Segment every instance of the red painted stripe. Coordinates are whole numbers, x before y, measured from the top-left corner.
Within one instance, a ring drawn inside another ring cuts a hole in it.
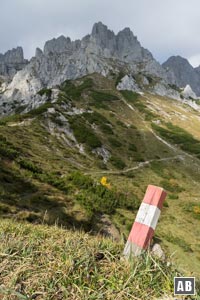
[[[130,234],[128,238],[128,241],[135,244],[139,246],[143,249],[146,249],[149,245],[152,238],[154,234],[154,230],[150,227],[140,223],[136,222],[134,222],[134,223],[131,230]]]
[[[156,186],[150,185],[147,188],[143,201],[145,203],[150,204],[156,206],[160,209],[162,209],[163,203],[166,197],[167,193],[161,188]]]

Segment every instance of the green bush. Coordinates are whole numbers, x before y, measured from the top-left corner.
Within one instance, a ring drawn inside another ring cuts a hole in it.
[[[86,118],[87,121],[91,124],[95,123],[97,125],[108,124],[110,123],[108,119],[101,114],[97,112],[94,111],[93,113],[83,113],[83,115],[82,116]]]
[[[69,175],[67,179],[73,183],[76,187],[80,188],[84,188],[86,189],[92,187],[94,183],[90,176],[83,175],[83,174],[77,171],[72,172],[70,175]]]
[[[139,152],[135,152],[133,155],[133,160],[139,162],[144,162],[145,160]]]
[[[38,167],[32,162],[26,159],[22,158],[21,158],[17,161],[20,166],[21,167],[32,172],[33,173],[42,173],[42,169]]]
[[[41,96],[45,95],[49,98],[47,99],[50,99],[52,94],[52,90],[47,88],[44,88],[37,93]]]
[[[113,137],[109,137],[108,140],[109,142],[112,146],[117,148],[122,146],[122,143],[120,141]]]
[[[120,91],[124,98],[127,100],[136,102],[137,98],[138,100],[139,95],[138,93],[131,91],[127,90],[123,90],[121,91]]]
[[[95,124],[99,126],[103,133],[112,134],[113,134],[113,131],[111,127],[111,124],[108,119],[99,113],[98,112],[94,112],[92,113],[84,113],[83,115],[90,124]]]
[[[18,157],[20,153],[19,152],[17,148],[11,143],[7,141],[7,140],[4,136],[0,135],[0,154],[3,158],[5,157],[10,159],[14,159]]]
[[[118,169],[123,169],[127,166],[126,165],[122,159],[116,156],[111,156],[110,160],[113,165],[114,166]]]
[[[52,104],[50,102],[46,102],[48,103],[45,103],[40,106],[39,107],[34,109],[30,111],[27,114],[23,115],[27,118],[28,117],[34,117],[42,114],[47,111],[48,108],[52,107]]]
[[[115,87],[118,87],[116,86],[120,83],[121,79],[125,76],[125,73],[121,71],[120,71],[117,76],[115,84]]]
[[[78,202],[83,205],[86,210],[90,213],[105,213],[109,214],[114,213],[115,210],[118,205],[118,200],[113,192],[100,185],[98,185],[86,191],[82,191],[77,197]]]
[[[94,91],[91,94],[91,98],[92,96],[93,100],[98,101],[110,101],[119,100],[119,99],[116,95],[108,93],[98,91]]]
[[[75,100],[80,100],[82,94],[84,90],[90,89],[94,86],[93,81],[91,78],[86,78],[83,83],[78,86],[76,86],[69,80],[67,80],[62,84],[60,89],[69,97]]]
[[[101,142],[95,133],[90,127],[85,124],[85,121],[83,117],[77,116],[69,119],[70,125],[73,130],[73,132],[78,142],[81,143],[85,144],[91,149],[99,147],[101,147],[102,143]]]
[[[137,152],[137,148],[135,144],[131,143],[128,145],[128,150],[130,151]]]
[[[34,173],[34,177],[38,179],[42,182],[48,183],[49,184],[55,187],[60,190],[65,191],[63,192],[67,192],[69,191],[69,187],[66,179],[64,178],[59,177],[56,175],[52,173]]]
[[[119,120],[118,121],[117,119],[116,124],[124,128],[126,128],[126,125],[122,122]],[[115,116],[115,115],[114,114],[114,116]]]

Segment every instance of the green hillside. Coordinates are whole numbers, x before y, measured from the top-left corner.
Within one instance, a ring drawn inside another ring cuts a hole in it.
[[[173,276],[179,274],[172,267],[165,264],[152,257],[148,254],[131,263],[121,258],[121,253],[123,249],[123,243],[115,243],[109,239],[103,238],[99,235],[94,237],[79,231],[71,231],[60,229],[55,226],[50,227],[42,225],[31,225],[13,222],[14,221],[2,220],[0,227],[0,238],[1,280],[0,291],[1,299],[43,299],[47,300],[52,299],[68,299],[85,300],[93,299],[97,300],[104,299],[153,299],[153,298],[171,294],[173,289]],[[1,236],[6,235],[6,239]]]
[[[109,79],[94,74],[75,81],[67,81],[62,84],[57,102],[52,103],[50,100],[45,104],[27,113],[22,113],[25,107],[18,108],[15,115],[2,118],[0,124],[0,211],[2,227],[10,228],[8,219],[18,221],[27,221],[35,225],[18,225],[11,221],[10,226],[23,233],[27,229],[31,235],[38,231],[40,236],[55,234],[53,243],[56,244],[56,235],[69,234],[78,240],[79,233],[64,233],[63,229],[76,229],[95,234],[103,233],[122,243],[127,237],[148,184],[158,185],[166,189],[168,194],[156,231],[155,240],[159,242],[167,254],[183,274],[200,277],[200,196],[199,187],[200,149],[199,114],[188,106],[172,100],[147,94],[141,95],[128,91],[118,92],[115,87],[117,78],[113,77]],[[110,264],[116,264],[116,253],[121,253],[123,245],[112,244],[109,240],[104,241],[99,238]],[[68,299],[115,299],[108,298],[81,298],[84,289],[80,289],[79,298]],[[53,227],[42,227],[37,224],[62,226],[62,231]],[[130,281],[127,274],[121,279],[126,293],[126,280]],[[111,188],[101,184],[102,177],[105,177]],[[20,234],[18,242],[26,240],[27,234]],[[114,290],[120,278],[116,277],[116,282],[110,282]],[[124,293],[120,299],[128,299],[128,294]],[[51,94],[50,90],[42,90],[41,93]],[[90,237],[90,243],[96,243],[96,240]],[[87,292],[94,288],[94,281]],[[141,294],[133,294],[144,300]],[[44,299],[63,299],[53,297]],[[78,280],[74,292],[79,286]],[[2,253],[7,249],[2,246]],[[78,254],[81,258],[81,249]],[[50,284],[49,289],[54,289]],[[152,296],[157,295],[152,291]],[[87,259],[84,263],[90,263]],[[106,226],[107,221],[110,225]]]

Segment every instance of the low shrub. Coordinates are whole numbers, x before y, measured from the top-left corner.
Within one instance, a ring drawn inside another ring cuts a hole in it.
[[[116,95],[108,93],[97,91],[93,91],[91,94],[92,99],[96,101],[110,101],[119,100],[119,99]]]
[[[96,147],[101,147],[102,144],[100,140],[95,133],[93,129],[86,125],[85,122],[84,118],[79,116],[77,116],[69,119],[70,125],[76,138],[79,143],[82,143],[87,145],[89,149],[98,148]]]
[[[52,94],[52,90],[47,88],[44,88],[37,93],[41,96],[45,95],[49,98],[47,99],[50,99]]]
[[[26,159],[22,158],[21,158],[17,161],[20,166],[21,167],[32,172],[33,173],[42,173],[42,169],[38,167],[32,162]]]
[[[86,78],[83,83],[78,86],[76,86],[71,82],[73,81],[67,80],[62,84],[60,89],[69,97],[75,100],[80,100],[82,92],[85,90],[90,89],[92,88],[94,84],[92,79],[90,78]]]
[[[122,143],[114,137],[109,137],[108,140],[110,144],[114,147],[118,148],[122,146]]]
[[[0,135],[0,156],[4,158],[4,157],[7,158],[12,159],[12,160],[18,157],[20,153],[19,152],[17,148],[11,143],[7,141],[7,140],[4,136]]]
[[[135,144],[131,143],[128,145],[128,150],[130,151],[137,152],[137,148]]]
[[[111,156],[110,161],[113,165],[114,166],[118,169],[124,169],[126,166],[125,162],[120,158],[116,156]]]
[[[133,103],[135,103],[139,96],[139,94],[135,92],[127,90],[124,90],[120,91],[123,96],[126,100],[133,101],[135,102]]]

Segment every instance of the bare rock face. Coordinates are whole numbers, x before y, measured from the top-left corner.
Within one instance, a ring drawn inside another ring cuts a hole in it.
[[[150,91],[154,94],[156,94],[162,96],[168,97],[176,100],[181,100],[180,93],[177,91],[171,88],[169,85],[162,81],[161,81],[157,83],[156,83]]]
[[[200,96],[200,73],[199,68],[193,68],[188,61],[188,60],[180,56],[171,56],[163,65],[163,66],[167,71],[167,72],[171,71],[174,74],[172,78],[170,78],[171,83],[175,84],[179,87],[182,88],[188,85],[189,85],[196,94],[196,95]]]
[[[23,50],[21,47],[16,47],[18,48],[7,51],[5,54],[0,54],[0,75],[9,78],[7,79],[12,79],[13,77],[17,72],[17,71],[21,70],[27,65],[28,61],[24,59]]]
[[[140,92],[141,91],[139,87],[136,82],[130,74],[130,76],[126,75],[125,75],[121,80],[117,86],[117,89],[120,90],[127,90],[136,92]]]
[[[184,98],[188,99],[192,99],[190,98],[195,99],[196,99],[198,98],[194,92],[191,88],[190,85],[186,85],[186,86],[181,94],[182,94]]]
[[[167,87],[169,80],[169,76],[173,77],[171,71],[166,72],[164,68],[156,61],[148,50],[143,48],[137,39],[129,28],[125,28],[117,34],[110,30],[103,23],[99,22],[93,25],[92,33],[86,36],[81,40],[72,41],[69,37],[61,36],[46,42],[43,51],[37,48],[34,56],[27,65],[23,57],[23,51],[20,47],[0,56],[0,74],[6,74],[12,78],[12,82],[6,85],[3,90],[0,90],[0,111],[4,111],[5,114],[11,112],[10,108],[6,109],[5,103],[15,100],[20,106],[28,103],[28,107],[33,107],[38,105],[43,99],[39,98],[38,91],[43,88],[55,88],[67,79],[75,79],[96,72],[106,77],[110,72],[118,73],[122,70],[127,74],[132,74],[123,79],[118,88],[120,89],[124,88],[138,91],[139,88],[133,78],[138,73],[142,74],[144,81],[144,85],[148,85],[148,78],[152,77],[161,79],[165,89],[156,86],[156,90],[163,95],[169,94]],[[1,104],[4,105],[2,110]],[[19,69],[20,71],[16,74]]]
[[[129,28],[125,28],[116,35],[103,24],[101,22],[94,24],[91,34],[86,36],[81,40],[72,41],[68,38],[61,36],[46,42],[43,51],[37,48],[35,57],[31,60],[30,64],[36,69],[38,75],[43,84],[50,87],[51,86],[59,84],[67,79],[74,79],[86,75],[90,73],[97,72],[105,76],[112,70],[117,71],[123,66],[131,72],[143,71],[157,76],[165,76],[165,73],[159,63],[155,61],[150,52],[142,47]]]

